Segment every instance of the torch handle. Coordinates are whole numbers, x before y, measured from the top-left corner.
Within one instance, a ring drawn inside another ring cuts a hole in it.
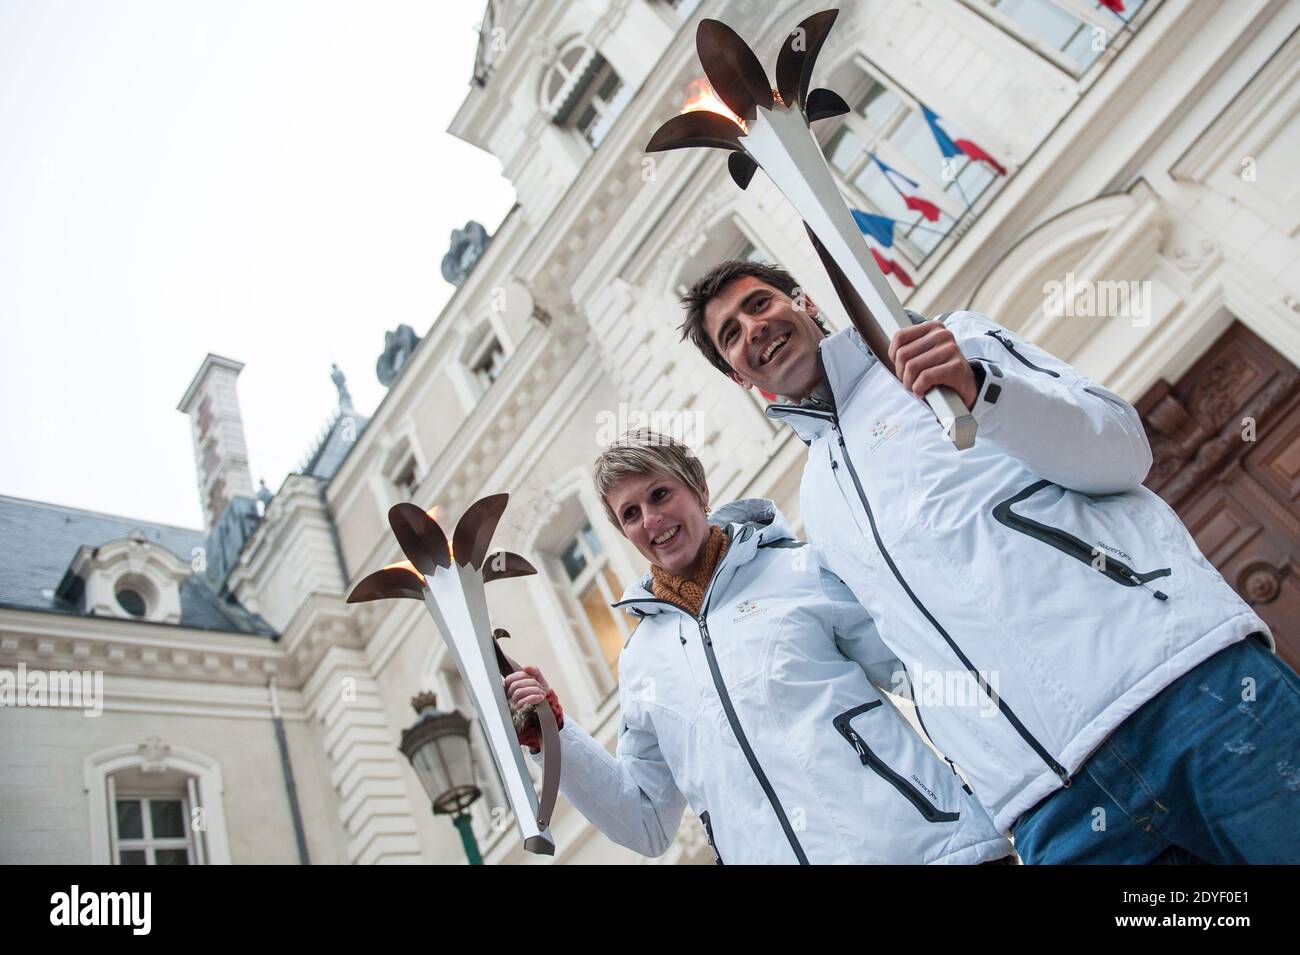
[[[925,394],[925,400],[937,418],[945,434],[957,450],[964,450],[973,446],[977,430],[976,421],[958,394],[946,385],[928,390]]]
[[[546,830],[553,812],[558,793],[561,765],[561,748],[558,724],[550,705],[533,704],[518,711],[518,716],[536,715],[541,733],[542,777],[542,790],[538,799],[537,822],[540,829]],[[493,632],[493,642],[500,672],[503,677],[522,669],[520,665],[506,654],[499,643],[500,639],[510,637],[509,632],[503,628],[496,628]],[[512,719],[518,729],[516,712],[512,710]]]
[[[891,338],[898,330],[895,312],[886,308],[880,311],[881,321],[877,321],[833,257],[828,252],[810,225],[805,222],[807,233],[850,320],[869,348],[881,363],[893,371],[888,355]],[[948,387],[937,387],[926,392],[925,401],[935,415],[944,433],[958,451],[973,446],[977,429],[976,422],[959,396]]]

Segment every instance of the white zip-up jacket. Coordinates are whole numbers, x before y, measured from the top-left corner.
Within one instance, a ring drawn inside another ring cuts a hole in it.
[[[974,409],[979,431],[974,448],[959,452],[946,440],[929,409],[871,354],[856,331],[849,328],[821,341],[819,353],[834,407],[771,405],[766,414],[789,423],[809,447],[800,495],[807,535],[820,560],[850,587],[877,624],[882,640],[906,666],[918,711],[934,744],[959,766],[1002,832],[1009,832],[1020,815],[1061,786],[1122,721],[1183,673],[1230,644],[1267,627],[1206,560],[1176,514],[1159,496],[1141,485],[1153,460],[1138,416],[1130,404],[977,312],[959,311],[944,320],[967,358],[986,370]]]
[[[869,677],[886,682],[898,663],[879,641],[870,619],[842,582],[825,570],[793,536],[770,500],[746,500],[721,507],[710,519],[728,532],[731,541],[706,591],[700,617],[652,595],[649,576],[630,587],[618,605],[641,620],[619,656],[621,725],[614,757],[568,716],[560,733],[562,762],[560,790],[579,811],[614,841],[646,856],[660,856],[672,842],[687,802],[700,818],[719,861],[726,863],[977,863],[1007,856],[1012,849],[958,775],[934,753]]]

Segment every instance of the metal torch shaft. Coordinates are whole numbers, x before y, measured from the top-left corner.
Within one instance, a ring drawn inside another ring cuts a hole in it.
[[[807,123],[797,109],[778,106],[770,111],[761,107],[740,142],[806,222],[856,292],[887,339],[912,323],[874,260],[836,184],[833,175]],[[929,389],[924,398],[957,450],[969,448],[974,442],[977,425],[962,399],[948,387]]]
[[[425,605],[448,643],[467,688],[481,717],[480,724],[499,771],[527,851],[554,854],[554,841],[550,833],[538,827],[536,818],[538,802],[516,737],[495,655],[481,577],[477,569],[453,563],[446,571],[441,570],[427,578]]]

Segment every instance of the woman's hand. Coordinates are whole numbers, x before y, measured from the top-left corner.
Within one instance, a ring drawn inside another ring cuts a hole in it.
[[[526,666],[504,677],[507,697],[513,707],[520,708],[541,702],[550,688],[540,670],[533,666]]]
[[[556,719],[557,727],[563,728],[563,712],[555,692],[549,685],[540,670],[533,666],[526,666],[504,677],[506,695],[511,707],[517,710],[539,704],[544,700],[549,704]],[[521,745],[526,745],[534,755],[540,751],[540,726],[536,716],[531,716],[517,730],[517,737]]]

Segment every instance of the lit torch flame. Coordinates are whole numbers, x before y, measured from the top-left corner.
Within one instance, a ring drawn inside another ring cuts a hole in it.
[[[708,111],[716,113],[725,117],[736,123],[739,127],[747,131],[746,123],[729,108],[716,94],[706,79],[701,77],[692,81],[688,87],[687,99],[679,113],[685,113],[693,111]]]
[[[402,569],[411,572],[423,582],[425,579],[423,574],[409,561],[400,561],[395,563],[387,565],[383,568],[384,570],[395,569]]]

